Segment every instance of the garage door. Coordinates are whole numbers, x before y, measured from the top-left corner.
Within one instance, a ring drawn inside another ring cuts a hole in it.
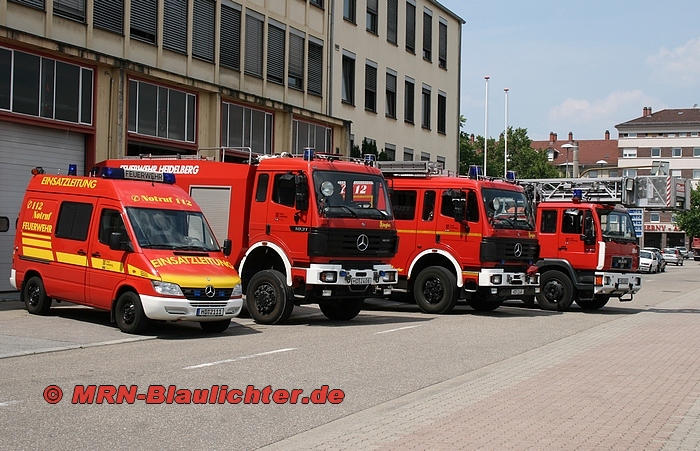
[[[78,164],[78,174],[84,173],[85,151],[85,134],[55,130],[0,121],[0,217],[9,217],[10,227],[8,232],[0,232],[0,292],[13,290],[9,283],[12,249],[15,235],[16,221],[22,199],[31,175],[31,169],[40,165],[49,174],[67,174],[68,164]]]

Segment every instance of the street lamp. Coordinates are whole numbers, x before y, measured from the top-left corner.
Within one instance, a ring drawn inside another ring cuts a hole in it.
[[[486,176],[487,172],[486,173],[487,167],[487,152],[488,130],[488,83],[491,76],[484,76],[486,88],[485,97],[485,122],[484,145],[484,156],[483,171],[483,175]]]
[[[575,147],[572,143],[568,143],[561,146],[563,147],[561,148],[566,149],[566,178],[570,177],[569,176],[569,151]]]
[[[505,143],[504,154],[504,178],[507,178],[508,152],[508,96],[509,88],[504,88],[505,98],[505,126],[504,139]]]

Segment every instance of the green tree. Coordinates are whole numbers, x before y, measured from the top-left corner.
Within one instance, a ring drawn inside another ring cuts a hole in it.
[[[691,191],[691,205],[689,210],[676,213],[676,223],[678,227],[691,237],[700,237],[700,185]]]

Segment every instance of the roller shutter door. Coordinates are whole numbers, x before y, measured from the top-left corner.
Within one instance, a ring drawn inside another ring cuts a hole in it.
[[[40,165],[49,174],[67,174],[68,164],[78,164],[78,174],[84,174],[85,154],[85,135],[80,133],[56,130],[7,122],[0,122],[0,216],[10,218],[10,231],[0,233],[0,292],[13,290],[9,282],[12,251],[15,235],[15,225],[21,202],[31,175],[30,170]]]

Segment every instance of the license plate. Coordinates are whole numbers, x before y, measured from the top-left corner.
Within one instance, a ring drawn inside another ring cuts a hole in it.
[[[223,316],[224,314],[224,308],[198,308],[196,311],[196,316]]]
[[[619,280],[618,278],[618,283],[621,284],[627,284],[629,283],[629,279],[627,278],[620,278]]]
[[[367,285],[371,284],[373,278],[369,277],[365,277],[363,278],[355,278],[351,279],[351,285]]]
[[[523,289],[511,289],[511,295],[524,295],[525,290]]]

